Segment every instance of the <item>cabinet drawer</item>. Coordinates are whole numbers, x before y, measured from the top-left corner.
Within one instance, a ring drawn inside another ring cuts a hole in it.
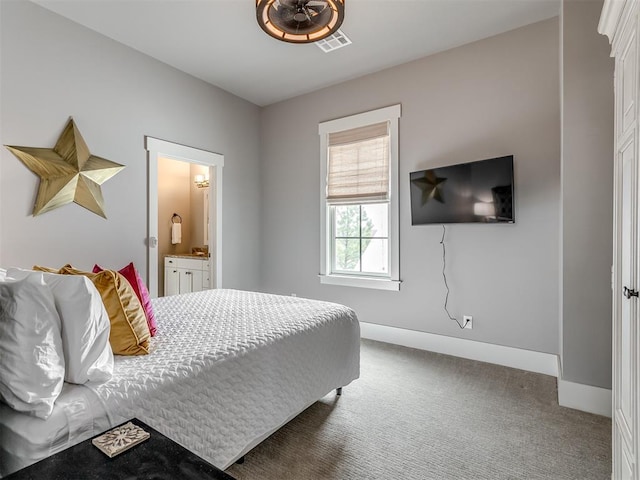
[[[183,268],[187,269],[198,270],[204,270],[208,269],[208,263],[209,265],[208,259],[206,260],[195,258],[165,257],[165,267]],[[206,267],[203,265],[207,265]]]

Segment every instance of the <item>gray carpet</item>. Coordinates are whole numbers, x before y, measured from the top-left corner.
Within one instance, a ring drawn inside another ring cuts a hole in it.
[[[363,340],[361,354],[361,378],[345,388],[341,397],[330,394],[312,406],[247,454],[245,464],[231,466],[227,471],[239,480],[324,479],[354,480],[375,479],[445,480],[450,479],[610,479],[611,465],[611,419],[557,406],[556,378],[499,366],[370,341]]]

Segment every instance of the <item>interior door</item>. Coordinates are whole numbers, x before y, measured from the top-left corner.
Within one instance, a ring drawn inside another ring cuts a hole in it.
[[[636,174],[637,170],[637,161],[635,131],[618,155],[619,214],[619,257],[618,264],[619,280],[614,288],[614,303],[616,307],[614,326],[615,351],[614,366],[614,450],[616,458],[614,460],[614,479],[636,479],[636,455],[634,441],[636,427],[636,414],[635,409],[637,385],[636,379],[637,339],[638,334],[635,321],[637,314],[637,297],[632,295],[638,287],[636,280],[637,236],[636,208],[637,192]]]
[[[605,0],[598,28],[599,32],[607,35],[612,45],[612,54],[615,58],[615,136],[614,187],[614,239],[612,284],[613,290],[613,364],[612,381],[613,417],[612,421],[613,469],[612,480],[629,479],[639,480],[638,460],[639,456],[639,387],[638,348],[640,341],[638,310],[639,268],[638,264],[640,235],[638,229],[640,223],[638,207],[638,127],[639,117],[638,100],[640,89],[638,82],[639,71],[638,46],[638,12],[640,0]]]

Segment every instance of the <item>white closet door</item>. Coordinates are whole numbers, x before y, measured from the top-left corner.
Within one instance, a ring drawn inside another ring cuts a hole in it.
[[[637,374],[636,364],[638,356],[637,351],[637,298],[624,293],[626,288],[632,291],[638,288],[636,277],[637,237],[637,180],[637,149],[634,131],[632,136],[624,146],[618,157],[619,215],[619,244],[618,282],[614,290],[614,305],[617,304],[614,322],[614,447],[615,454],[614,465],[614,479],[637,479],[635,443],[636,432]]]
[[[639,403],[640,393],[639,362],[640,328],[638,315],[639,265],[639,235],[640,216],[638,188],[638,107],[639,92],[638,19],[639,0],[605,0],[598,28],[599,32],[607,36],[612,45],[612,54],[615,58],[615,132],[614,199],[613,304],[613,360],[612,385],[613,409],[612,436],[613,480],[640,480],[638,465],[640,437]]]
[[[640,287],[638,280],[638,214],[638,67],[637,8],[629,2],[618,28],[614,50],[616,59],[615,91],[616,97],[616,147],[614,184],[614,272],[613,295],[613,479],[638,479],[638,358],[638,302],[637,291]]]

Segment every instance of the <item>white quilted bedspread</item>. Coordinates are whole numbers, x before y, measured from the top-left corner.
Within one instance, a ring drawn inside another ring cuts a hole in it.
[[[225,468],[304,409],[335,388],[346,385],[359,376],[359,325],[354,312],[346,306],[298,298],[232,290],[211,290],[202,292],[157,299],[153,302],[160,331],[152,340],[150,355],[131,357],[116,356],[114,379],[93,389],[103,402],[112,425],[137,417],[220,468]]]

